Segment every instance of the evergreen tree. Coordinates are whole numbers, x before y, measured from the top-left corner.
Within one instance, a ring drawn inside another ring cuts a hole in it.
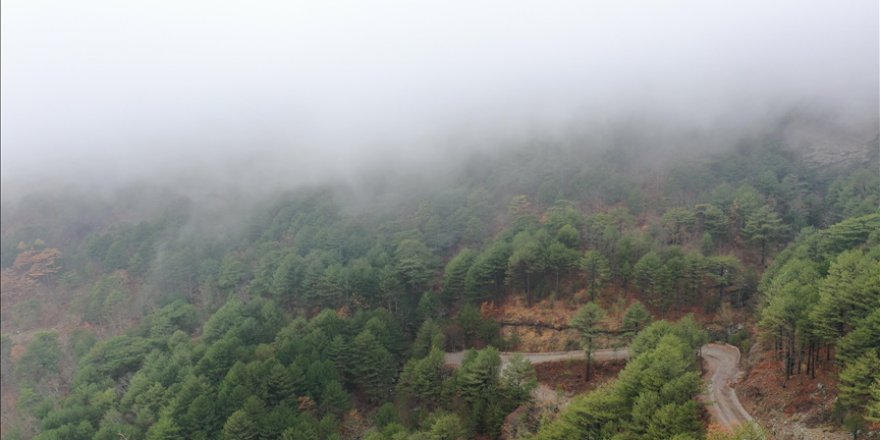
[[[258,440],[260,437],[259,429],[256,423],[248,413],[243,410],[237,410],[229,417],[224,425],[222,435],[222,440]]]
[[[640,302],[636,301],[628,307],[624,314],[621,331],[629,338],[631,338],[650,324],[651,319],[651,315],[647,309]]]
[[[268,361],[268,373],[265,380],[267,391],[267,403],[274,406],[285,400],[292,398],[295,393],[295,387],[294,382],[288,373],[288,370],[274,357]]]
[[[531,362],[521,355],[518,354],[511,357],[506,367],[502,370],[501,375],[500,383],[503,394],[512,402],[517,405],[531,400],[532,393],[538,385],[535,369]]]
[[[434,347],[442,351],[445,347],[445,336],[439,325],[433,320],[429,318],[423,322],[418,331],[412,345],[412,357],[419,358],[426,356]]]
[[[370,331],[366,330],[357,335],[352,344],[352,370],[354,374],[354,381],[372,401],[381,401],[388,393],[392,378],[396,373],[391,354],[384,348],[376,337]]]
[[[585,253],[581,261],[581,267],[587,279],[588,291],[590,295],[591,301],[595,301],[597,293],[602,289],[610,277],[610,269],[607,259],[597,251],[592,250]]]
[[[431,406],[437,406],[441,403],[443,388],[443,383],[447,376],[447,372],[444,362],[444,353],[437,348],[433,348],[428,355],[420,359],[411,359],[405,366],[400,379],[400,388],[409,392],[422,402]]]
[[[344,414],[348,411],[350,405],[349,400],[350,396],[349,395],[338,381],[332,380],[327,383],[322,393],[320,401],[321,410],[325,413],[340,416]]]
[[[746,238],[760,245],[761,255],[761,265],[764,266],[767,248],[768,244],[773,243],[780,239],[786,232],[786,228],[779,217],[773,209],[766,204],[749,215],[742,231]]]
[[[580,255],[577,250],[569,247],[558,241],[554,241],[547,247],[547,266],[555,272],[555,288],[558,293],[559,289],[560,281],[560,276],[570,270],[577,265]]]
[[[169,415],[165,415],[160,418],[158,422],[151,426],[146,435],[146,440],[184,440],[179,426],[177,426]]]
[[[871,402],[873,397],[871,388],[880,377],[880,372],[877,367],[880,363],[880,357],[878,357],[878,349],[869,350],[869,351],[849,365],[840,373],[840,381],[839,385],[840,395],[840,401],[848,408],[859,414],[864,414],[866,408]]]
[[[271,290],[275,299],[283,303],[288,303],[294,296],[300,282],[300,274],[303,262],[301,257],[295,253],[290,253],[281,260],[276,269],[272,278]]]
[[[570,224],[565,224],[560,228],[556,234],[556,241],[571,249],[577,250],[580,246],[581,242],[580,232],[575,227]]]
[[[682,208],[671,208],[664,213],[661,221],[669,239],[669,242],[673,244],[683,244],[685,236],[689,234],[696,221],[694,213],[690,210]]]
[[[488,245],[475,260],[468,272],[465,283],[469,301],[476,304],[487,298],[490,294],[497,294],[501,292],[505,278],[512,249],[509,243],[502,240],[497,240]]]
[[[448,304],[457,299],[464,297],[466,286],[466,281],[468,272],[477,256],[477,252],[466,248],[461,251],[447,263],[444,273],[444,281],[443,292],[444,298]]]
[[[531,289],[534,278],[545,270],[547,260],[546,255],[546,251],[539,239],[531,234],[527,231],[520,231],[514,238],[512,244],[512,252],[508,260],[507,273],[508,280],[511,284],[515,282],[514,280],[521,280],[521,285],[526,294],[527,304],[531,306],[532,300],[532,293]]]
[[[472,351],[467,354],[457,375],[457,382],[460,392],[464,399],[471,403],[492,398],[497,395],[499,384],[499,373],[501,364],[500,353],[495,349],[490,347],[479,351]]]
[[[660,257],[657,253],[652,251],[641,257],[633,268],[636,285],[642,292],[652,303],[656,304],[660,302],[659,294],[664,290],[665,279],[664,266]]]
[[[581,336],[581,343],[585,353],[586,359],[586,380],[590,381],[591,377],[593,342],[601,329],[601,322],[604,318],[605,313],[600,306],[592,302],[587,302],[576,314],[571,321],[571,325],[578,330]]]
[[[432,425],[429,434],[429,438],[432,440],[463,440],[467,439],[467,431],[458,416],[451,414],[447,414],[437,418]]]

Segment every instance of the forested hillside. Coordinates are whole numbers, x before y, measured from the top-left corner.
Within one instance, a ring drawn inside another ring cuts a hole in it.
[[[711,336],[742,344],[746,339],[771,341],[785,384],[794,376],[840,366],[837,423],[862,431],[880,423],[880,359],[880,178],[876,138],[858,163],[825,167],[806,162],[800,152],[771,138],[757,137],[737,147],[675,163],[655,161],[639,148],[586,153],[577,148],[530,145],[477,154],[435,181],[381,172],[364,176],[354,185],[320,185],[254,198],[219,192],[198,196],[145,184],[101,196],[61,190],[2,201],[3,439],[428,439],[499,438],[507,415],[533,399],[535,368],[522,358],[503,368],[498,350],[517,350],[518,341],[500,333],[501,323],[483,314],[484,306],[519,299],[526,304],[592,305],[596,310],[571,322],[583,335],[604,331],[630,347],[631,359],[616,381],[578,398],[523,435],[538,438],[705,438],[705,412],[695,398],[701,391],[700,364],[692,354]],[[473,348],[458,370],[445,364],[443,353]],[[620,322],[602,312],[616,304],[630,308]],[[595,341],[589,336],[581,342],[589,355]],[[649,323],[651,316],[679,321]]]

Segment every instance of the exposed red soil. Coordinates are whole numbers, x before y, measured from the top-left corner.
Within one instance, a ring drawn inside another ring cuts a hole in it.
[[[563,361],[540,363],[535,365],[538,382],[554,390],[561,389],[568,394],[579,394],[591,390],[617,376],[619,372],[625,365],[625,361],[594,363],[592,367],[592,376],[589,382],[585,380],[586,360],[567,360]]]
[[[761,414],[770,411],[779,411],[786,415],[808,414],[807,420],[821,418],[820,412],[830,410],[836,397],[837,369],[833,362],[823,362],[816,370],[816,379],[811,378],[802,366],[801,374],[794,375],[786,381],[784,374],[783,359],[777,359],[772,350],[763,350],[759,348],[751,352],[749,373],[737,388],[738,394],[744,396],[745,403],[753,414]]]
[[[773,350],[764,350],[765,344],[756,344],[747,357],[747,375],[735,388],[744,406],[760,423],[771,437],[777,439],[806,439],[821,438],[825,439],[852,438],[835,424],[832,415],[837,395],[837,368],[833,361],[826,361],[824,349],[821,354],[821,362],[816,370],[816,378],[811,378],[803,366],[800,374],[794,374],[786,382],[782,358],[777,358]]]

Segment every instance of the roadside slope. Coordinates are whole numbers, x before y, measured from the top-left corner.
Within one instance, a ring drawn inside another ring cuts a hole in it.
[[[731,427],[754,420],[743,407],[732,386],[739,378],[742,373],[739,367],[740,353],[737,348],[727,344],[710,343],[702,347],[705,368],[704,379],[708,384],[708,394],[705,399],[705,403],[714,422],[725,427]],[[535,364],[571,359],[581,359],[585,356],[583,350],[571,351],[537,353],[517,352],[501,352],[502,367],[506,364],[512,356],[519,354]],[[593,352],[593,360],[599,362],[604,362],[627,359],[629,355],[627,348],[597,350]],[[465,352],[446,353],[445,360],[446,364],[457,368],[462,364]]]

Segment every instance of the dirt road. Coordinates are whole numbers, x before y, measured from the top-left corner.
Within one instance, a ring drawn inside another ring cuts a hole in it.
[[[742,373],[739,368],[740,353],[737,348],[727,344],[718,344],[713,343],[702,346],[702,353],[706,370],[704,377],[709,383],[709,393],[706,397],[705,402],[712,417],[716,422],[726,427],[730,427],[753,420],[752,416],[748,414],[740,402],[732,386],[740,377]]]
[[[572,359],[584,359],[584,351],[580,350],[574,351],[552,352],[529,353],[521,352],[501,352],[502,367],[504,367],[514,355],[519,354],[523,356],[533,364],[558,361]],[[628,357],[628,352],[625,347],[620,349],[604,349],[593,351],[593,357],[594,361],[601,362],[606,362],[614,360],[626,360]],[[446,364],[456,367],[460,366],[464,358],[465,350],[460,352],[446,353],[445,358]]]
[[[741,374],[738,366],[740,357],[739,350],[731,345],[710,343],[702,347],[702,353],[706,370],[704,377],[708,384],[708,395],[703,399],[708,408],[710,414],[715,422],[726,427],[731,427],[753,420],[740,403],[731,385],[736,382]],[[502,369],[513,355],[520,354],[534,364],[571,359],[583,359],[584,351],[575,351],[536,353],[501,352]],[[597,350],[593,352],[593,361],[602,362],[627,359],[629,354],[627,348]],[[465,352],[446,353],[445,361],[447,365],[458,367],[462,363]],[[537,397],[541,400],[549,399],[556,394],[542,384]]]

